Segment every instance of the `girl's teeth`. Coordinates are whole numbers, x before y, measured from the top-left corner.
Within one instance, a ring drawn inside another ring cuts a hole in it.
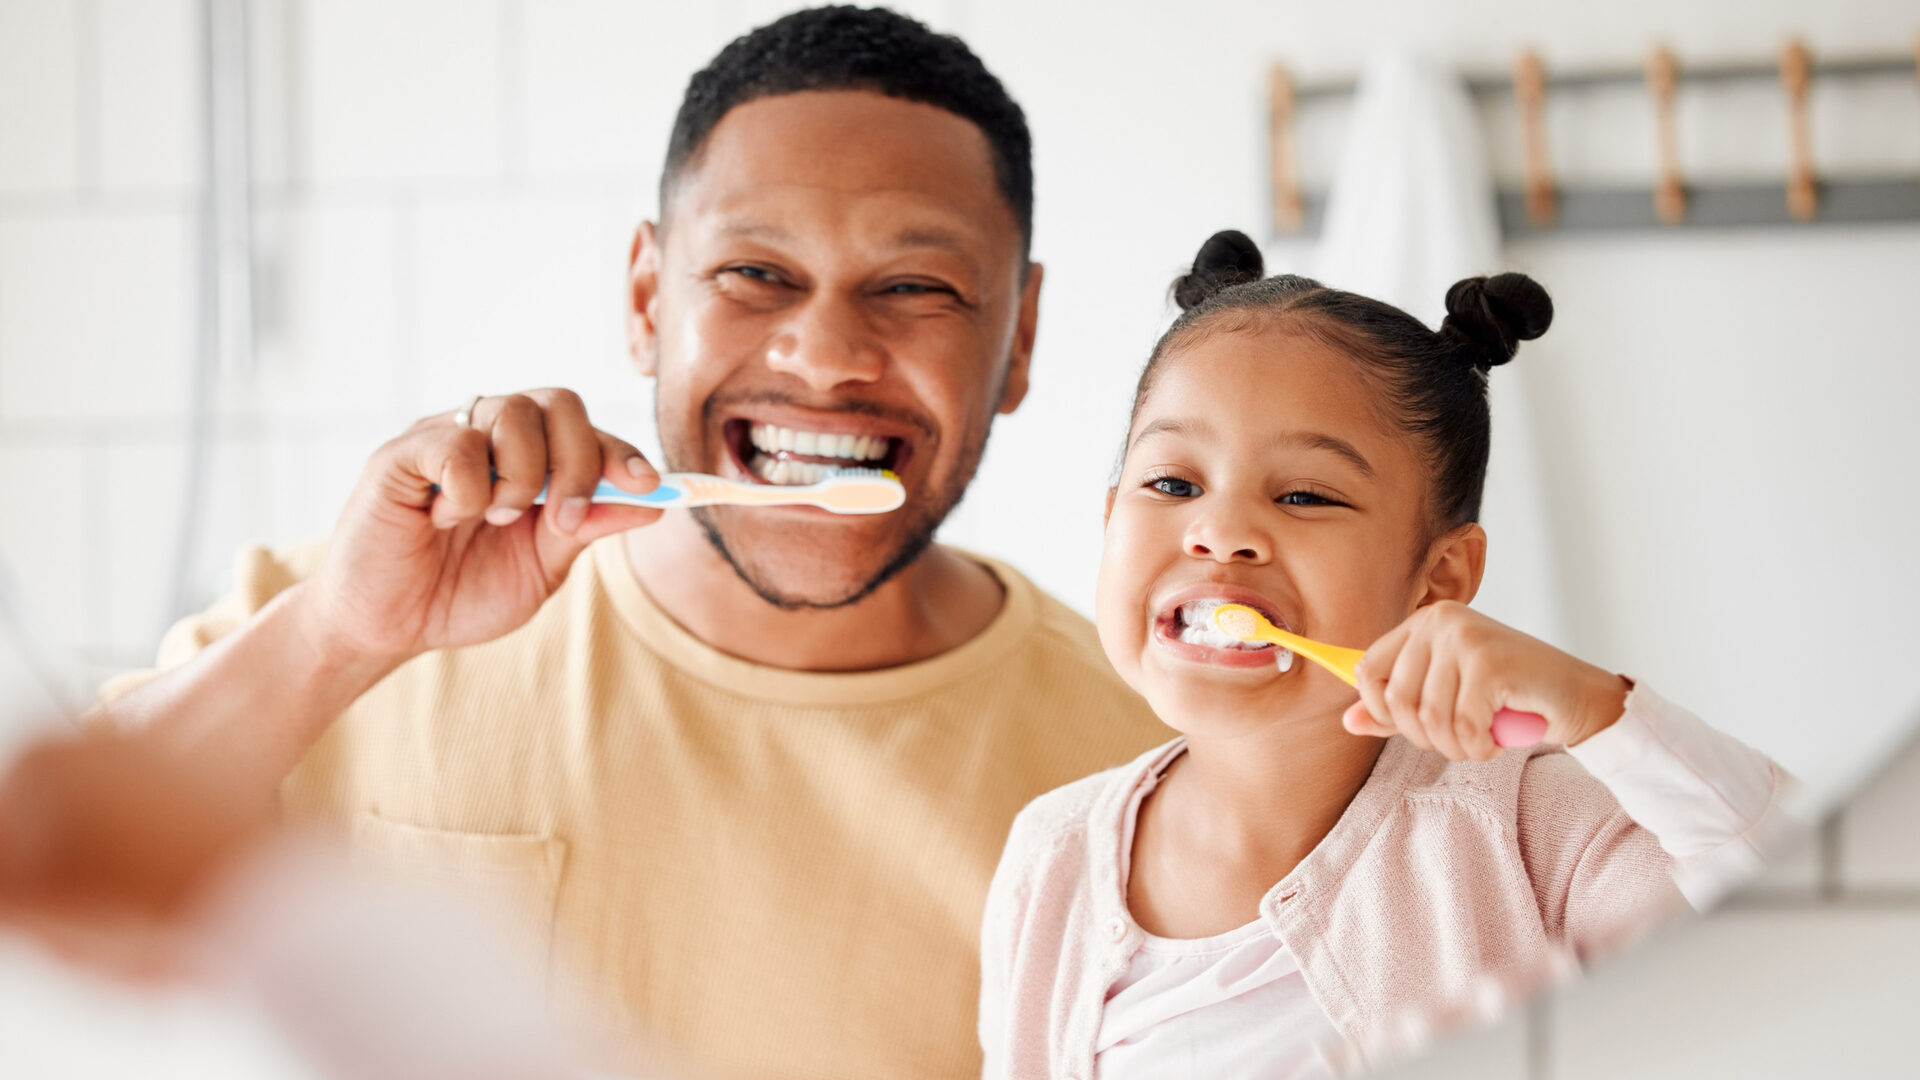
[[[1277,669],[1283,672],[1290,670],[1295,656],[1291,651],[1262,642],[1245,642],[1217,628],[1213,620],[1213,612],[1229,601],[1217,599],[1207,599],[1184,603],[1179,610],[1181,625],[1177,638],[1185,643],[1226,650],[1245,651],[1274,650]]]

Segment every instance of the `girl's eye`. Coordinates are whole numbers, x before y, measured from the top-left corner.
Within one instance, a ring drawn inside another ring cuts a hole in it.
[[[1184,499],[1199,495],[1201,490],[1197,484],[1179,477],[1161,477],[1149,481],[1149,487],[1171,497]]]
[[[1285,494],[1277,500],[1281,505],[1298,506],[1326,506],[1341,505],[1334,501],[1311,491],[1297,490]]]

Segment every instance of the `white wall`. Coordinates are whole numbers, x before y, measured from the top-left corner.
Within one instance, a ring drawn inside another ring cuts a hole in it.
[[[323,533],[365,453],[413,416],[448,408],[470,394],[561,382],[584,391],[604,424],[647,441],[649,400],[620,353],[620,269],[631,224],[651,210],[653,183],[679,89],[725,39],[784,10],[783,3],[651,4],[588,0],[256,0],[253,6],[261,362],[219,386],[209,517],[195,555],[194,597],[217,591],[234,546]],[[1920,228],[1538,239],[1509,252],[1556,292],[1561,321],[1526,355],[1553,493],[1548,527],[1565,564],[1566,643],[1596,660],[1641,674],[1790,762],[1823,800],[1858,778],[1920,705],[1920,681],[1903,670],[1920,637],[1897,613],[1920,599],[1902,556],[1920,540],[1920,511],[1900,486],[1920,439],[1900,418],[1920,387],[1903,332],[1902,285],[1920,270]],[[996,433],[979,483],[947,531],[952,541],[1007,556],[1075,605],[1090,606],[1100,506],[1134,373],[1168,314],[1164,289],[1200,239],[1219,226],[1265,227],[1263,68],[1277,57],[1307,78],[1353,73],[1384,28],[1466,68],[1497,71],[1517,44],[1534,43],[1554,66],[1630,62],[1657,39],[1687,59],[1766,56],[1792,30],[1821,52],[1898,52],[1918,21],[1899,3],[1747,5],[1736,22],[1714,3],[1333,5],[1226,0],[1184,5],[928,0],[914,11],[967,37],[1028,108],[1038,151],[1036,254],[1050,266],[1033,398]],[[194,0],[0,0],[0,496],[0,550],[19,566],[49,634],[85,661],[80,683],[142,659],[171,615],[167,582],[187,460],[184,419],[195,341],[199,53]],[[1860,90],[1820,90],[1815,133],[1825,166],[1920,171],[1920,94],[1898,80]],[[1682,145],[1695,174],[1777,173],[1786,146],[1771,91],[1684,99]],[[1554,157],[1568,179],[1626,179],[1650,166],[1648,111],[1633,93],[1555,105]],[[1871,678],[1837,678],[1751,633],[1769,623],[1820,628]],[[1303,118],[1308,177],[1324,176],[1340,126],[1339,111]],[[1488,111],[1495,162],[1509,174],[1518,156],[1507,113]],[[1846,717],[1847,739],[1809,718]]]
[[[208,520],[194,558],[194,594],[213,594],[237,545],[323,534],[367,451],[415,416],[456,406],[467,394],[557,383],[582,389],[603,424],[647,442],[649,401],[620,350],[621,269],[630,227],[652,208],[652,188],[680,87],[724,41],[788,6],[747,0],[711,4],[565,0],[255,0],[256,168],[262,307],[260,365],[218,387]],[[1911,469],[1920,459],[1920,375],[1907,318],[1920,268],[1920,226],[1546,239],[1513,246],[1508,257],[1549,284],[1560,311],[1553,333],[1525,352],[1551,492],[1547,522],[1564,562],[1569,645],[1596,661],[1640,674],[1787,761],[1824,800],[1871,771],[1920,714],[1919,574],[1920,510]],[[1306,78],[1355,72],[1383,30],[1469,68],[1501,70],[1516,45],[1536,44],[1551,66],[1631,63],[1656,39],[1688,59],[1765,57],[1792,31],[1821,53],[1904,53],[1920,20],[1902,1],[1726,4],[1701,0],[1544,5],[1513,0],[1344,4],[1234,0],[1183,3],[927,0],[907,8],[968,38],[1029,111],[1039,171],[1035,251],[1049,269],[1032,399],[997,431],[978,482],[947,537],[1010,559],[1067,600],[1089,607],[1101,503],[1134,374],[1167,316],[1165,286],[1214,228],[1265,226],[1263,67],[1281,58]],[[195,0],[0,0],[0,543],[51,639],[79,660],[74,689],[146,658],[168,617],[168,576],[187,460],[188,373],[195,354],[199,53]],[[1920,171],[1920,94],[1896,82],[1816,96],[1816,145],[1827,166]],[[1786,155],[1772,95],[1762,88],[1683,102],[1683,147],[1697,175],[1775,175]],[[1621,180],[1643,174],[1650,157],[1643,102],[1619,96],[1555,109],[1555,160],[1568,178]],[[1879,894],[1920,894],[1909,771],[1833,841]],[[1866,924],[1808,861],[1794,918],[1844,936]],[[1309,177],[1324,175],[1336,114],[1302,133]],[[1715,931],[1737,953],[1781,929],[1770,914]],[[1584,1046],[1575,1030],[1545,1023],[1518,1059],[1548,1069],[1539,1046]],[[1509,175],[1518,154],[1506,127],[1490,132],[1498,168]]]

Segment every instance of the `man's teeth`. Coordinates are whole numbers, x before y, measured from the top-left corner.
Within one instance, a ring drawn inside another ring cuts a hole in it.
[[[765,454],[756,454],[750,466],[756,474],[769,483],[776,485],[805,485],[818,483],[843,470],[834,466],[772,457]]]
[[[886,457],[892,446],[892,439],[882,436],[853,435],[804,431],[767,424],[751,425],[749,431],[751,444],[767,456],[783,451],[806,456],[848,459],[855,462],[876,462]]]

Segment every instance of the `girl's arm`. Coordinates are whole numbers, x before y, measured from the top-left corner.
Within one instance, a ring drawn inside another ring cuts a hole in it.
[[[1650,832],[1673,861],[1672,876],[1692,907],[1702,910],[1757,872],[1792,828],[1783,802],[1792,787],[1790,776],[1767,756],[1709,725],[1688,711],[1670,703],[1642,684],[1633,686],[1621,715],[1608,727],[1567,748],[1573,758],[1605,785],[1636,824]]]
[[[1358,670],[1361,699],[1343,717],[1350,732],[1383,736],[1397,734],[1453,759],[1489,760],[1500,752],[1491,737],[1492,717],[1502,707],[1538,713],[1547,719],[1546,741],[1566,745],[1573,758],[1608,789],[1632,824],[1646,831],[1670,859],[1673,882],[1695,908],[1705,907],[1762,865],[1765,856],[1790,827],[1783,805],[1790,778],[1772,760],[1635,684],[1456,603],[1440,602],[1422,608],[1369,649]],[[1588,877],[1611,869],[1609,851],[1633,847],[1629,833],[1610,839],[1596,834],[1583,849]]]

